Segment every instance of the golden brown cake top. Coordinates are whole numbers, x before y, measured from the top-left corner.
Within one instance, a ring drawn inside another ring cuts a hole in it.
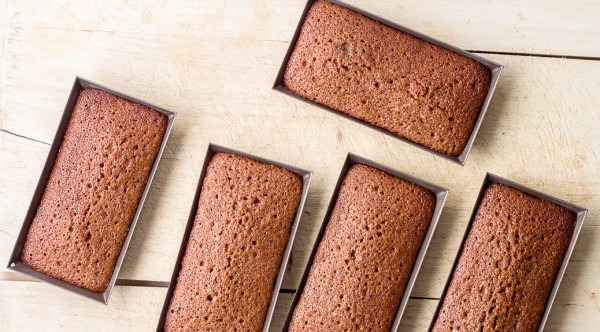
[[[195,331],[261,331],[273,293],[274,283],[277,277],[301,196],[303,185],[300,176],[280,167],[228,153],[217,153],[212,158],[207,168],[201,191],[197,213],[189,239],[165,322],[165,330],[170,331],[188,330]]]
[[[346,174],[324,234],[320,242],[301,296],[294,311],[288,331],[341,331],[346,330],[389,331],[394,320],[417,255],[430,223],[435,206],[435,196],[424,188],[371,167],[363,165],[353,165]]]
[[[303,97],[381,128],[438,152],[454,156],[462,152],[471,134],[490,85],[490,70],[474,60],[416,38],[384,25],[351,10],[327,1],[315,1],[304,21],[298,40],[287,64],[283,84],[291,91]]]
[[[30,228],[23,251],[22,259],[24,263],[38,271],[67,282],[97,292],[102,292],[107,288],[123,243],[127,234],[166,130],[167,118],[157,111],[97,89],[82,89],[78,97],[42,199]]]
[[[551,202],[534,197],[519,190],[502,184],[492,184],[486,191],[478,209],[436,321],[433,331],[459,330],[536,331],[545,308],[558,271],[571,240],[574,231],[576,216],[572,211]]]

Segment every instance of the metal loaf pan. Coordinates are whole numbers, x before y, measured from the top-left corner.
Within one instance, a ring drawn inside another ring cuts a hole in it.
[[[359,164],[369,166],[427,189],[435,195],[436,202],[433,215],[417,256],[414,263],[411,274],[408,280],[393,323],[391,331],[397,331],[404,311],[425,256],[443,209],[449,190],[439,186],[367,159],[351,153],[349,153],[344,163],[327,210],[311,252],[308,262],[290,308],[288,312],[284,326],[282,331],[287,331],[295,308],[302,294],[314,259],[321,241],[325,233],[331,215],[336,204],[340,188],[349,169],[352,165]]]
[[[349,119],[401,140],[412,145],[432,153],[436,155],[464,166],[491,100],[504,66],[449,44],[390,21],[338,0],[327,0],[330,2],[349,9],[382,24],[427,42],[441,47],[474,60],[490,70],[491,76],[490,87],[482,105],[473,129],[462,153],[457,156],[441,153],[376,126],[308,99],[296,94],[288,89],[284,84],[284,76],[289,59],[291,56],[300,34],[306,17],[312,5],[317,0],[308,0],[281,66],[272,89],[274,89],[295,98],[306,102],[325,110]]]
[[[452,279],[455,270],[469,234],[479,206],[488,187],[492,184],[496,183],[506,185],[528,194],[534,197],[542,199],[566,208],[576,214],[576,222],[574,232],[570,243],[562,263],[559,269],[538,328],[538,332],[543,330],[559,287],[563,277],[569,260],[573,251],[587,213],[587,209],[578,206],[552,196],[548,195],[525,186],[501,177],[487,172],[486,174],[464,235],[452,268],[429,328],[429,331],[432,331]]]
[[[206,155],[197,186],[196,192],[180,247],[178,257],[175,265],[161,313],[157,328],[157,331],[163,331],[167,313],[177,280],[187,245],[188,240],[193,226],[199,203],[202,186],[208,165],[214,154],[219,152],[235,154],[244,157],[283,168],[288,170],[298,175],[302,178],[303,186],[301,197],[291,229],[289,238],[274,286],[273,293],[263,329],[264,332],[268,331],[273,315],[286,268],[291,252],[297,229],[301,218],[304,205],[306,201],[309,186],[312,175],[311,171],[304,170],[296,167],[266,159],[242,152],[210,143]]]
[[[80,77],[76,77],[64,111],[35,191],[23,224],[8,264],[8,268],[28,275],[71,292],[102,303],[107,304],[122,264],[145,200],[168,139],[176,113],[127,95]],[[105,91],[122,98],[150,108],[164,115],[168,121],[164,137],[152,167],[127,235],[123,243],[107,288],[104,292],[98,293],[71,284],[39,272],[25,265],[21,259],[23,248],[31,225],[35,216],[43,195],[66,131],[74,107],[80,92],[83,88],[93,88]]]

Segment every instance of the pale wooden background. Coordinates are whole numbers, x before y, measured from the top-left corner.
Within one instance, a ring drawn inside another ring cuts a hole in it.
[[[346,153],[350,151],[452,189],[401,325],[406,331],[424,331],[430,323],[486,170],[588,208],[590,210],[546,327],[550,331],[597,331],[600,323],[600,7],[594,0],[558,1],[465,0],[455,1],[382,1],[354,0],[349,2],[384,17],[484,56],[507,66],[465,168],[360,125],[270,90],[305,3],[301,0],[271,1],[98,1],[0,1],[0,124],[0,264],[7,262],[76,74],[179,112],[173,131],[144,209],[109,305],[104,306],[2,269],[0,273],[0,331],[33,330],[77,331],[84,330],[150,331],[156,326],[208,142],[213,142],[315,171],[313,182],[283,288],[295,290]],[[274,325],[280,326],[293,294],[281,294]]]

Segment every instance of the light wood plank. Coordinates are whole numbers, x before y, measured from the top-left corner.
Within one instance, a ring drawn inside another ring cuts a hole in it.
[[[7,30],[10,27],[8,26],[9,6],[10,0],[0,0],[0,82],[5,82],[5,74],[4,76],[5,68],[4,64],[5,54],[5,50]],[[2,128],[2,124],[3,112],[4,109],[3,104],[3,88],[4,84],[0,83],[0,128]]]
[[[68,293],[60,289],[38,282],[28,282],[0,281],[0,305],[2,324],[0,330],[7,331],[107,331],[151,331],[156,328],[166,293],[166,288],[143,287],[127,287],[119,286],[115,287],[108,306]]]
[[[361,0],[348,0],[347,2],[396,22],[464,48],[474,50],[600,57],[600,51],[600,8],[594,0],[562,1],[545,1],[541,0],[515,1],[494,0],[490,1],[464,0],[450,2],[409,0],[400,2],[392,0],[375,1]],[[10,23],[13,27],[116,32],[128,32],[145,34],[185,35],[206,38],[230,39],[234,42],[256,40],[270,40],[289,41],[306,1],[291,0],[279,1],[275,4],[265,1],[192,1],[139,3],[114,0],[93,3],[70,1],[32,1],[16,1],[10,12]]]

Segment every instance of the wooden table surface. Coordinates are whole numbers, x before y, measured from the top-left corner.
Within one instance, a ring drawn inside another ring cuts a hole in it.
[[[313,181],[275,316],[274,332],[281,326],[347,152],[353,152],[449,188],[451,192],[401,324],[404,331],[425,331],[429,324],[453,262],[485,173],[492,172],[590,209],[547,324],[547,331],[598,331],[600,319],[600,8],[594,0],[559,1],[463,0],[449,2],[435,1],[348,1],[366,10],[506,65],[497,90],[470,155],[464,168],[371,129],[270,90],[305,3],[301,0],[269,1],[246,0],[228,1],[20,1],[0,0],[0,251],[0,263],[6,264],[18,234],[76,74],[178,112],[177,119],[108,306],[96,303],[6,270],[0,270],[0,331],[79,331],[83,330],[148,331],[155,329],[173,267],[207,145],[209,141],[315,171]]]

